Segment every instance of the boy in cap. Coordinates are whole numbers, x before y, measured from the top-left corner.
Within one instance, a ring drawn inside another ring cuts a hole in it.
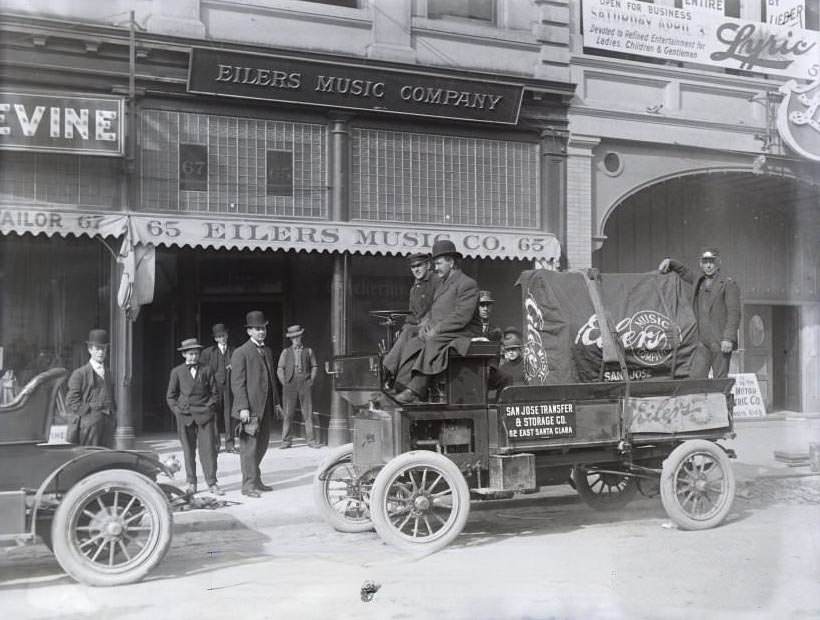
[[[720,273],[720,259],[718,249],[706,249],[701,253],[700,262],[701,274],[696,278],[694,272],[674,258],[664,258],[658,269],[662,274],[673,270],[685,281],[694,285],[692,305],[696,317],[700,341],[704,346],[699,349],[693,357],[690,373],[692,377],[706,377],[711,367],[714,378],[723,378],[728,376],[731,354],[737,347],[741,308],[740,291],[739,287],[733,279]]]
[[[504,385],[521,385],[525,384],[524,371],[523,342],[521,333],[516,327],[509,327],[504,330],[502,341],[502,352],[503,358],[499,366],[499,372],[504,376]]]
[[[182,341],[179,350],[185,362],[171,370],[166,397],[167,404],[176,417],[178,435],[182,445],[187,481],[186,493],[190,495],[196,493],[197,487],[196,464],[195,458],[197,448],[207,484],[211,493],[215,495],[225,495],[217,483],[216,473],[217,465],[215,442],[215,434],[212,426],[216,424],[217,387],[214,377],[209,367],[199,363],[200,354],[202,347],[194,337]]]
[[[303,345],[302,340],[304,329],[298,324],[287,327],[286,337],[291,340],[291,345],[283,350],[280,355],[277,368],[277,376],[283,387],[283,424],[281,449],[290,448],[292,443],[291,425],[294,417],[297,399],[300,403],[305,430],[305,439],[310,448],[319,448],[320,444],[314,440],[312,418],[312,386],[318,371],[318,365],[312,349]]]
[[[116,424],[116,410],[113,383],[110,373],[104,364],[109,346],[108,331],[101,329],[91,329],[86,342],[90,358],[89,362],[73,372],[69,378],[66,399],[66,408],[74,415],[68,426],[67,435],[68,440],[81,445],[113,447],[113,435]]]
[[[234,348],[228,344],[228,331],[224,323],[218,323],[212,326],[212,333],[215,344],[211,345],[203,350],[201,356],[201,363],[211,369],[216,382],[218,400],[217,405],[217,411],[221,413],[224,422],[225,438],[225,451],[229,453],[236,452],[234,441],[236,429],[236,422],[231,416],[230,361]],[[216,449],[219,449],[218,423],[214,427],[216,434]]]

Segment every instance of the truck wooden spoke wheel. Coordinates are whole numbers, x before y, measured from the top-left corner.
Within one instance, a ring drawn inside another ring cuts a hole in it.
[[[340,446],[332,451],[317,471],[313,484],[314,499],[324,519],[330,523],[335,530],[351,533],[363,532],[374,529],[370,514],[370,496],[375,473],[369,471],[359,478],[352,464],[353,450],[353,443]]]
[[[400,455],[392,460],[380,471],[375,480],[371,505],[371,512],[376,531],[385,542],[409,552],[425,554],[439,550],[454,540],[463,529],[469,514],[469,490],[463,475],[455,464],[444,456],[430,451],[414,451]]]
[[[573,483],[581,499],[588,505],[594,509],[603,511],[619,509],[624,506],[635,497],[638,490],[636,479],[630,476],[606,472],[598,472],[594,470],[588,470],[583,466],[575,466],[571,474]]]

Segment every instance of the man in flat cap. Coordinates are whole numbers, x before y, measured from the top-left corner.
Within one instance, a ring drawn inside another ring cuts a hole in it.
[[[281,352],[277,367],[277,376],[282,385],[283,409],[283,420],[281,449],[291,448],[292,434],[291,427],[295,414],[297,399],[300,404],[305,431],[305,439],[309,447],[314,448],[321,447],[314,437],[312,419],[312,386],[318,372],[318,364],[312,349],[303,345],[302,341],[304,330],[299,324],[287,327],[286,336],[292,344]]]
[[[440,281],[438,274],[432,270],[431,257],[429,253],[414,253],[409,258],[409,264],[414,280],[409,292],[409,313],[397,339],[383,360],[383,366],[392,377],[396,377],[401,357],[401,353],[407,342],[418,334],[419,326],[427,315],[432,304],[434,292]]]
[[[233,401],[232,414],[241,424],[239,433],[240,461],[242,476],[242,495],[258,498],[261,491],[271,491],[272,487],[262,483],[260,464],[268,448],[272,418],[280,404],[272,351],[264,344],[268,324],[262,311],[257,310],[246,313],[246,329],[249,339],[235,350],[231,359],[231,374],[230,378]]]
[[[696,279],[693,271],[680,262],[672,258],[664,258],[658,268],[661,273],[673,271],[679,274],[684,281],[694,285],[692,305],[696,317],[700,341],[704,346],[699,348],[693,357],[690,373],[691,377],[706,377],[711,367],[714,378],[728,377],[731,353],[737,348],[741,309],[741,299],[739,286],[733,279],[720,273],[720,257],[717,249],[707,249],[702,252],[700,259],[701,274]]]
[[[113,382],[110,371],[104,366],[109,346],[108,332],[102,329],[92,329],[86,342],[90,358],[88,363],[75,370],[69,378],[66,399],[66,407],[73,417],[69,422],[67,433],[67,440],[81,445],[113,447],[113,437],[116,424],[116,409]]]
[[[217,411],[221,416],[224,423],[225,441],[225,451],[229,453],[235,452],[234,439],[236,432],[236,421],[231,417],[230,360],[235,348],[228,344],[228,330],[223,323],[213,324],[212,333],[215,343],[202,350],[201,363],[211,369],[216,382],[218,396]],[[219,446],[218,424],[215,425],[217,445],[215,446],[218,452]]]
[[[448,366],[448,351],[452,348],[463,355],[469,347],[470,340],[480,329],[476,323],[476,308],[480,292],[476,282],[461,271],[459,263],[461,256],[451,240],[441,240],[434,243],[432,254],[435,269],[441,280],[434,293],[429,313],[422,321],[417,336],[411,339],[402,354],[396,380],[397,385],[402,385],[406,388],[395,397],[399,403],[411,403],[426,397],[427,388],[431,377],[443,372]]]
[[[495,300],[493,299],[492,294],[489,290],[480,290],[477,308],[477,321],[480,331],[477,337],[485,338],[492,342],[500,342],[502,338],[502,333],[501,329],[492,325],[490,319]]]
[[[178,349],[185,361],[171,370],[166,396],[167,404],[176,417],[178,435],[183,451],[187,483],[186,493],[191,495],[197,492],[196,456],[197,449],[207,485],[213,495],[225,495],[217,483],[216,473],[217,467],[217,451],[214,444],[216,435],[213,428],[217,422],[216,411],[218,398],[216,382],[210,367],[199,363],[202,346],[196,338],[190,338],[182,341]]]

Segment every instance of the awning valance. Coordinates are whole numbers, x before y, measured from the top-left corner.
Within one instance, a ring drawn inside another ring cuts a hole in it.
[[[329,252],[347,252],[361,254],[401,255],[430,250],[435,240],[450,239],[466,257],[556,261],[560,256],[560,244],[554,235],[545,232],[430,227],[316,220],[294,220],[178,214],[170,215],[112,213],[44,208],[0,207],[0,233],[10,232],[55,235],[119,236],[124,233],[129,220],[135,243],[158,246],[224,249],[285,250]]]

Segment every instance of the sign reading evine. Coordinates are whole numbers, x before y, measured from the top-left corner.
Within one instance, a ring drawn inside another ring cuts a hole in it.
[[[189,92],[390,113],[456,119],[490,123],[516,124],[523,94],[523,85],[484,80],[474,80],[416,72],[316,61],[280,56],[242,54],[219,50],[194,48],[191,53],[188,86]]]
[[[123,99],[115,97],[94,97],[51,95],[5,92],[0,92],[0,149],[54,152],[116,156],[123,155]]]
[[[689,62],[773,75],[811,80],[820,77],[820,55],[818,51],[818,32],[790,26],[730,18],[710,8],[713,4],[708,0],[687,3],[684,9],[634,0],[583,0],[584,47],[682,62]]]

